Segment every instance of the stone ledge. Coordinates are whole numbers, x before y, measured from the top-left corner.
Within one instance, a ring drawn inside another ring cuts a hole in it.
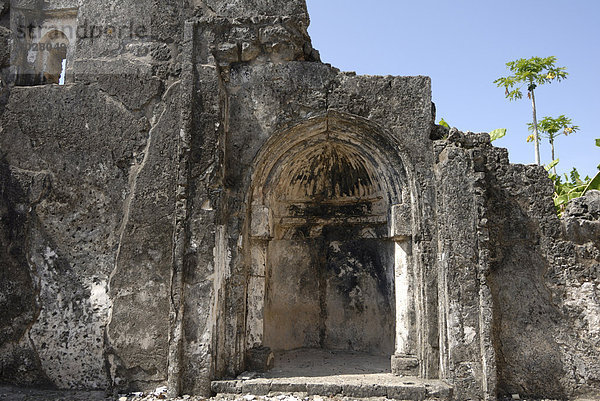
[[[409,377],[400,378],[391,374],[382,374],[380,375],[352,375],[330,376],[325,378],[309,377],[272,378],[272,379],[261,378],[245,380],[220,380],[211,382],[211,389],[214,393],[233,394],[239,394],[268,395],[274,393],[305,393],[309,395],[332,396],[336,395],[359,398],[380,397],[403,400],[426,400],[431,399],[448,400],[452,398],[453,390],[451,386],[439,380],[427,380]]]

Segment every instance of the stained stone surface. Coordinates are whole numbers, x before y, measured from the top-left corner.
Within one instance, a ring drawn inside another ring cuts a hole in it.
[[[541,167],[509,164],[506,150],[492,146],[487,134],[465,133],[436,126],[429,77],[357,76],[322,62],[307,33],[309,19],[304,1],[250,0],[140,1],[0,1],[0,383],[100,391],[75,397],[164,390],[164,395],[212,396],[211,383],[237,378],[248,367],[248,356],[311,347],[325,353],[348,352],[351,366],[360,366],[359,352],[375,358],[389,368],[390,359],[410,361],[417,380],[434,382],[454,390],[443,395],[457,400],[507,397],[600,398],[600,194],[595,190],[572,202],[558,219],[552,201],[552,184]],[[78,30],[69,40],[64,85],[36,85],[48,71],[28,49],[37,39],[13,40],[12,33],[24,22]],[[64,394],[2,388],[1,397],[60,397]],[[288,382],[312,394],[333,393],[324,383]],[[374,394],[356,386],[354,396],[384,395],[378,383],[403,377],[373,379]],[[417,385],[409,398],[420,399],[430,394]],[[274,389],[258,381],[252,391],[265,393]]]

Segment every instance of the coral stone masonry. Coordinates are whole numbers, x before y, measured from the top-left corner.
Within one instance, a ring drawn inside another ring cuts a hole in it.
[[[165,388],[170,396],[185,394],[302,392],[311,395],[408,399],[491,400],[510,395],[567,399],[600,397],[600,192],[594,191],[571,203],[561,220],[554,214],[551,183],[542,167],[509,164],[506,150],[492,146],[487,134],[464,133],[436,125],[429,77],[359,76],[323,64],[306,31],[310,20],[303,0],[160,0],[0,0],[0,384],[127,393]]]

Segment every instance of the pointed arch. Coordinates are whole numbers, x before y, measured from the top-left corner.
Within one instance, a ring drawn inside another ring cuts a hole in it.
[[[392,355],[403,364],[409,358],[413,367],[417,352],[417,318],[413,314],[417,286],[412,270],[411,235],[417,195],[404,164],[396,138],[376,124],[364,118],[335,111],[329,111],[289,127],[273,135],[262,147],[254,161],[248,197],[247,261],[249,274],[247,286],[246,350],[267,346],[279,350],[307,347],[329,348],[339,346],[347,350]],[[295,316],[286,327],[285,316]]]

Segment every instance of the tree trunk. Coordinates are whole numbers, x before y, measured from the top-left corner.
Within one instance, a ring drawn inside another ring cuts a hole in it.
[[[555,140],[551,137],[550,136],[551,154],[551,160],[554,161],[555,159],[554,141]],[[556,168],[554,165],[553,170],[554,175],[556,175]]]
[[[535,102],[534,89],[531,89],[530,93],[531,95],[533,115],[533,133],[534,137],[535,157],[535,163],[540,166],[540,159],[539,142],[538,127],[537,123],[536,106]]]

